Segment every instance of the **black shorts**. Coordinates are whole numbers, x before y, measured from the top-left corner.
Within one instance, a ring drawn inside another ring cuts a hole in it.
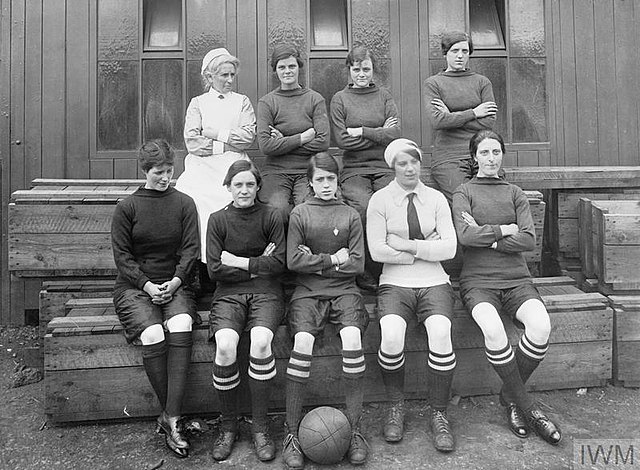
[[[409,326],[417,318],[418,323],[422,323],[432,315],[442,315],[451,320],[453,318],[455,298],[451,284],[444,284],[422,288],[410,288],[385,284],[378,287],[377,305],[378,317],[381,318],[390,314],[396,314],[403,318]]]
[[[469,315],[475,306],[482,302],[486,302],[494,306],[499,313],[510,317],[519,327],[523,326],[516,320],[515,315],[522,304],[528,300],[533,299],[542,300],[538,291],[531,281],[512,288],[497,289],[472,287],[470,288],[461,288],[461,296]]]
[[[363,335],[370,320],[361,295],[355,294],[345,294],[336,297],[324,298],[304,298],[293,300],[290,305],[289,320],[290,331],[293,337],[297,332],[307,332],[316,337],[323,331],[327,322],[337,326],[338,331],[345,327],[352,326],[359,328]]]
[[[171,301],[162,305],[152,304],[151,297],[145,292],[136,288],[126,289],[113,299],[116,313],[123,327],[125,337],[130,344],[147,328],[155,324],[162,324],[167,320],[180,314],[189,314],[196,324],[200,323],[200,318],[197,312],[197,306],[194,293],[191,289],[180,286],[175,292]]]
[[[224,328],[232,329],[240,335],[245,331],[249,331],[254,327],[259,326],[267,328],[275,333],[284,318],[284,300],[279,296],[274,294],[260,293],[252,294],[239,294],[227,295],[216,299],[212,302],[209,317],[209,340],[214,340],[215,333]]]

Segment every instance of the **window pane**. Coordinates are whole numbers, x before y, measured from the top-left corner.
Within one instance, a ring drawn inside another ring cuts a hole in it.
[[[546,114],[546,63],[544,58],[534,58],[532,59],[514,59],[510,60],[511,68],[511,81],[513,136],[513,142],[548,142]]]
[[[185,103],[185,113],[186,111],[186,107],[192,98],[201,94],[204,93],[204,86],[201,74],[201,61],[200,60],[196,61],[187,61],[187,99]]]
[[[453,30],[460,31],[466,31],[465,11],[466,7],[465,0],[430,0],[428,5],[429,25],[429,45],[431,57],[442,57],[442,53],[440,43],[442,33]]]
[[[507,117],[507,62],[506,58],[472,58],[470,62],[470,69],[485,76],[491,81],[494,95],[498,110],[496,122],[494,130],[501,134],[506,141],[509,139]]]
[[[187,46],[188,58],[202,58],[210,50],[219,47],[226,47],[226,0],[190,0],[186,2],[187,40]]]
[[[182,97],[182,60],[144,60],[143,65],[143,139],[163,138],[178,148],[184,148],[182,134],[184,119],[184,107]]]
[[[139,118],[138,113],[138,63],[134,61],[111,61],[98,63],[98,82],[97,93],[98,97],[97,142],[98,150],[125,150],[137,148],[139,144],[138,129]]]
[[[301,53],[306,51],[306,15],[305,2],[301,1],[279,0],[268,0],[267,9],[269,40],[268,57],[270,58],[274,45],[284,43],[294,45]]]
[[[182,5],[181,0],[145,0],[143,8],[144,20],[144,50],[170,49],[175,50],[181,48],[181,38],[180,38],[182,19]]]
[[[310,62],[310,87],[321,94],[325,99],[328,111],[331,99],[336,92],[344,88],[348,82],[348,72],[343,59],[312,59]]]
[[[513,57],[545,57],[544,27],[544,13],[543,0],[511,0],[509,5],[510,23],[510,55]]]
[[[347,40],[346,19],[347,13],[345,0],[310,0],[310,11],[312,38],[312,46],[334,48],[347,46]]]
[[[390,44],[389,33],[390,29],[389,8],[389,4],[388,0],[352,0],[351,7],[352,13],[353,43],[363,45],[369,49],[377,59],[390,58]]]
[[[505,49],[505,44],[503,30],[500,19],[495,0],[469,0],[469,11],[471,35],[474,44],[474,48],[481,49]]]
[[[98,4],[97,37],[98,60],[115,60],[136,59],[138,55],[138,3],[130,0],[99,0]]]

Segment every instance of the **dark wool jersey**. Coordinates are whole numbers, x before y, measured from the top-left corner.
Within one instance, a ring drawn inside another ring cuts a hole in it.
[[[383,128],[385,121],[391,117],[398,117],[397,107],[390,92],[384,88],[379,88],[373,84],[366,88],[355,88],[351,84],[339,91],[332,98],[330,108],[331,132],[338,147],[344,150],[343,161],[345,170],[356,169],[358,173],[375,173],[381,170],[390,171],[383,157],[386,146],[393,140],[401,137],[401,129],[399,125],[388,128]],[[363,135],[355,137],[349,136],[346,128],[359,128],[363,128]]]
[[[184,285],[192,281],[192,272],[199,255],[199,238],[197,214],[195,204],[190,197],[171,187],[164,191],[146,189],[142,186],[131,195],[117,204],[112,218],[111,235],[114,258],[118,273],[114,289],[114,296],[129,288],[137,288],[142,290],[147,281],[159,284],[170,280],[174,277],[180,278]]]
[[[282,90],[278,88],[259,99],[257,115],[257,125],[258,141],[261,152],[266,156],[265,164],[262,169],[263,174],[280,173],[302,174],[306,172],[308,162],[310,157],[319,152],[325,151],[329,148],[330,138],[329,122],[324,98],[317,92],[308,88],[300,88],[293,90]],[[300,134],[310,128],[315,128],[316,135],[313,140],[303,145],[300,144]],[[272,138],[269,126],[273,126],[284,135],[280,138]]]
[[[460,280],[461,287],[502,288],[509,288],[530,282],[530,274],[523,253],[535,249],[535,231],[528,200],[522,189],[499,178],[474,178],[468,182],[459,186],[453,196],[453,215],[459,243],[463,246],[463,264]],[[499,226],[515,223],[519,226],[519,233],[504,237]],[[478,226],[469,226],[463,219],[461,215],[463,211],[473,216]],[[494,242],[498,242],[495,250],[490,247]]]
[[[496,116],[488,116],[477,119],[472,109],[482,103],[489,101],[495,101],[491,83],[487,77],[468,70],[463,71],[443,71],[426,79],[424,83],[424,100],[428,115],[431,120],[434,130],[434,147],[432,157],[432,164],[453,159],[469,158],[469,140],[477,131],[492,128],[496,120]],[[449,113],[436,112],[430,103],[435,98],[442,100],[449,109]]]
[[[218,283],[213,298],[219,298],[227,295],[255,293],[271,293],[282,297],[282,289],[277,276],[284,271],[286,247],[283,222],[275,209],[257,201],[253,206],[246,208],[237,208],[230,204],[224,208],[210,215],[207,230],[207,267],[210,278]],[[223,250],[237,256],[249,258],[249,271],[221,264],[220,259]],[[263,252],[270,242],[276,244],[275,249],[270,256],[263,256]]]
[[[313,197],[292,210],[289,225],[287,241],[287,264],[289,269],[297,273],[295,290],[291,300],[308,297],[334,297],[346,294],[354,294],[361,295],[355,281],[356,276],[364,271],[364,239],[363,230],[359,215],[356,211],[339,200],[326,201]],[[337,269],[332,265],[331,255],[342,248],[347,248],[349,252],[349,259]],[[298,250],[299,245],[306,245],[313,254],[309,255]]]

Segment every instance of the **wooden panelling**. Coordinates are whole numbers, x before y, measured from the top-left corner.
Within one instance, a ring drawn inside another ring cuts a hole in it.
[[[0,166],[0,195],[1,199],[0,210],[0,220],[2,236],[0,248],[0,324],[11,324],[10,293],[10,278],[7,261],[8,253],[4,235],[7,231],[7,215],[6,204],[9,199],[10,189],[10,181],[8,168],[9,156],[11,151],[10,136],[10,80],[11,64],[10,57],[11,51],[10,44],[11,4],[10,0],[0,0],[0,62],[4,65],[0,66],[0,154],[2,158]]]
[[[41,176],[42,170],[42,142],[41,138],[42,130],[42,66],[42,0],[27,0],[25,14],[25,46],[26,60],[24,70],[24,81],[25,85],[24,94],[24,128],[23,145],[25,154],[24,165],[24,185],[33,179]]]

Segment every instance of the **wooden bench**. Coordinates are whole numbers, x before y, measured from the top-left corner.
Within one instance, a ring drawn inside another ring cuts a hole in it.
[[[125,341],[110,298],[102,299],[74,299],[68,302],[65,316],[52,318],[45,339],[45,412],[51,422],[59,422],[125,418],[129,416],[152,416],[158,412],[155,397],[143,371],[140,350]],[[585,293],[577,289],[569,277],[537,278],[536,282],[550,313],[552,325],[549,353],[528,384],[530,390],[543,390],[604,385],[611,377],[613,315],[606,298],[597,293]],[[499,379],[486,360],[481,332],[458,301],[452,334],[458,365],[453,384],[453,394],[464,396],[497,393],[500,387]],[[305,403],[310,405],[343,403],[340,338],[329,327],[323,338],[317,342],[312,365],[312,376]],[[211,414],[219,410],[217,399],[211,383],[211,365],[214,358],[214,346],[208,342],[207,310],[201,312],[204,323],[195,329],[193,354],[184,407],[185,413]],[[424,380],[426,370],[426,340],[423,326],[413,325],[407,330],[406,353],[407,374],[406,389],[408,398],[423,398],[427,395]],[[380,401],[386,399],[376,357],[380,334],[372,297],[368,298],[367,305],[372,320],[363,338],[367,367],[365,383],[366,401]],[[283,325],[276,334],[273,345],[277,369],[276,390],[284,390],[286,368],[292,343]],[[246,364],[240,364],[244,378],[239,392],[246,411],[249,394],[246,377]],[[284,409],[284,395],[276,393],[271,397],[272,409]],[[521,332],[506,321],[511,344],[516,345]],[[240,347],[240,357],[246,357],[248,345],[244,335]]]
[[[34,180],[32,189],[13,192],[9,209],[9,235],[8,239],[9,267],[12,277],[12,308],[25,308],[32,298],[41,302],[34,307],[39,309],[39,323],[44,324],[52,318],[61,315],[64,296],[62,288],[45,281],[65,282],[69,298],[84,296],[81,285],[89,281],[100,281],[106,287],[116,274],[111,248],[110,231],[112,214],[117,202],[134,192],[144,181],[140,180]],[[539,191],[527,191],[536,230],[536,249],[526,254],[527,260],[533,273],[537,273],[541,257],[546,205]],[[33,292],[24,291],[30,288]]]

